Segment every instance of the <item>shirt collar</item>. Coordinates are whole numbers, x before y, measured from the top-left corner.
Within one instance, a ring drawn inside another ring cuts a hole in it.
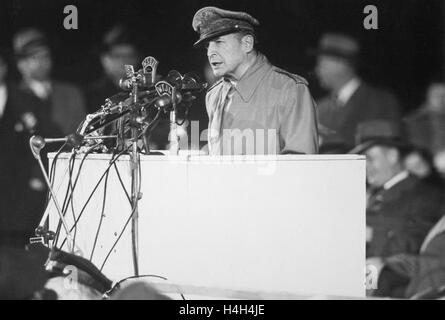
[[[260,53],[258,53],[256,60],[254,63],[237,82],[235,88],[239,93],[244,102],[249,101],[258,86],[263,78],[272,66],[264,55]]]
[[[349,100],[358,88],[360,86],[361,82],[359,78],[355,77],[351,79],[346,83],[343,86],[338,92],[337,97],[338,102],[339,102],[343,105],[345,105]]]
[[[29,80],[27,83],[32,92],[41,99],[46,99],[48,96],[51,90],[51,86],[50,82],[45,82],[33,80]]]
[[[407,178],[408,178],[409,174],[408,171],[405,170],[399,173],[394,176],[383,185],[383,189],[386,190],[390,189],[390,188]]]

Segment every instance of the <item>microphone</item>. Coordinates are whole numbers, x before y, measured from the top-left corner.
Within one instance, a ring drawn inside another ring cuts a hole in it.
[[[126,100],[129,96],[129,92],[120,92],[118,93],[105,99],[105,102],[107,106],[111,106],[117,104],[122,101]]]
[[[66,138],[57,138],[45,139],[41,136],[33,135],[30,139],[29,141],[30,147],[34,157],[38,160],[39,160],[40,156],[40,151],[44,148],[47,143],[60,142],[64,142],[68,139]]]
[[[83,144],[85,140],[113,139],[117,137],[113,135],[109,136],[85,136],[79,133],[75,133],[67,136],[63,138],[44,138],[40,136],[36,135],[32,136],[29,141],[30,146],[33,154],[37,160],[40,156],[40,151],[45,147],[47,143],[55,143],[66,142],[68,147],[74,148],[78,148]]]
[[[184,91],[191,91],[196,90],[200,91],[207,88],[207,83],[201,83],[198,76],[193,73],[188,73],[182,76],[177,70],[171,70],[168,74],[164,79],[165,82],[167,82],[179,90]]]
[[[133,74],[131,77],[123,78],[119,80],[119,87],[124,90],[127,91],[131,91],[135,85],[136,85],[141,88],[145,88],[150,86],[151,84],[152,86],[152,74],[151,72],[147,73],[143,70],[141,69]]]
[[[105,99],[105,103],[102,107],[105,114],[111,114],[118,113],[122,112],[122,107],[127,107],[132,104],[133,101],[130,92],[120,92]],[[145,104],[158,95],[153,85],[146,90],[142,90],[137,92],[138,99],[140,99],[142,104]]]
[[[161,95],[158,99],[155,100],[154,105],[157,109],[165,109],[173,103],[172,99],[173,98],[166,94],[163,94],[165,95]],[[178,90],[175,95],[175,101],[178,105],[182,100],[182,95]]]

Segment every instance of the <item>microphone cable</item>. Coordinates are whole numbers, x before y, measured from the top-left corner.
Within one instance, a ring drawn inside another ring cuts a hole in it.
[[[68,200],[71,201],[75,189],[84,163],[87,157],[96,147],[100,145],[100,143],[98,143],[87,150],[82,158],[82,159],[79,166],[76,177],[74,181],[74,184],[72,184],[72,191]],[[61,222],[59,218],[59,223],[56,235],[57,237],[57,241],[55,241],[55,244],[57,244],[59,237],[61,226]],[[66,201],[67,193],[65,196],[63,208],[64,207],[66,206]],[[71,178],[72,171],[69,178],[70,180],[68,187],[71,183],[72,176]],[[63,216],[65,216],[66,212],[66,208],[64,211],[63,209]],[[74,214],[73,215],[74,221],[76,220]],[[75,241],[75,238],[72,240]],[[68,193],[68,188],[67,191]]]
[[[130,146],[120,152],[110,163],[105,171],[102,175],[99,180],[96,184],[88,198],[83,206],[81,211],[74,224],[72,228],[71,226],[70,233],[78,223],[84,212],[93,195],[94,195],[97,189],[101,183],[105,176],[112,166],[120,157],[121,156],[131,148],[131,144]],[[67,239],[67,237],[65,237],[62,243],[61,248],[66,243]]]

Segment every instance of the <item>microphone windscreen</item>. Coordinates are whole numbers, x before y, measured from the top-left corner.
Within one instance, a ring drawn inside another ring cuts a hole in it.
[[[70,147],[76,147],[76,148],[80,146],[83,142],[83,136],[77,133],[73,133],[75,134],[69,134],[71,135],[67,136],[67,145]]]

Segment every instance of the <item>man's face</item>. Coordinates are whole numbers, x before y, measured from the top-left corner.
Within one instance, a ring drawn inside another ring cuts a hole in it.
[[[330,56],[326,55],[319,55],[317,59],[315,70],[321,86],[326,89],[331,90],[336,89],[340,80],[341,82],[347,69],[348,67],[343,59]]]
[[[117,80],[126,77],[124,65],[131,65],[135,66],[138,62],[138,55],[137,51],[135,47],[129,44],[120,44],[112,47],[107,53],[102,56],[102,64],[106,73],[114,79]]]
[[[40,81],[45,81],[49,79],[52,67],[52,63],[51,56],[49,50],[44,49],[38,52],[29,57],[23,58],[18,62],[18,68],[24,78]]]
[[[379,146],[374,146],[366,151],[366,169],[367,179],[369,184],[374,187],[381,187],[397,173],[397,167],[399,159],[398,151],[396,149],[387,147]]]
[[[236,78],[240,75],[241,66],[247,57],[247,53],[238,34],[229,34],[227,35],[221,36],[208,42],[207,51],[208,60],[215,76],[215,77],[228,76],[232,76]]]

